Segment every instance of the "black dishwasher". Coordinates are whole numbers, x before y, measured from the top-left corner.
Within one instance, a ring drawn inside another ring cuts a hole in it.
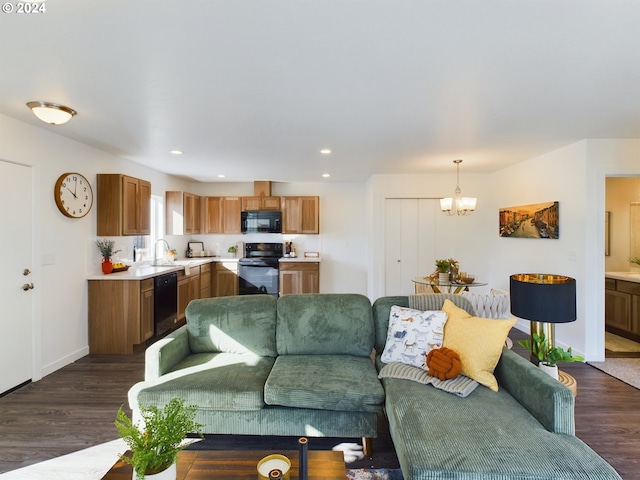
[[[155,277],[154,282],[154,315],[155,337],[160,337],[171,331],[177,322],[177,272],[173,272]]]

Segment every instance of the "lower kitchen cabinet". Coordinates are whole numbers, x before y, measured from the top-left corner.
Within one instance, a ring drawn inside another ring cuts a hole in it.
[[[607,331],[636,341],[640,341],[640,283],[607,278],[605,281],[605,327]]]
[[[184,270],[178,272],[178,308],[177,317],[178,321],[185,319],[185,310],[190,301],[196,299],[200,298],[200,266],[190,267],[188,273]]]
[[[212,296],[212,274],[211,263],[207,263],[200,266],[200,298],[208,298]]]
[[[281,262],[279,268],[279,285],[280,295],[296,293],[319,293],[319,262]]]
[[[214,296],[217,297],[238,295],[238,261],[221,261],[219,262],[215,262],[215,279],[213,283]]]
[[[91,354],[130,354],[134,352],[134,346],[142,344],[154,335],[154,288],[153,279],[116,281],[108,280],[89,280],[88,284],[89,348]]]

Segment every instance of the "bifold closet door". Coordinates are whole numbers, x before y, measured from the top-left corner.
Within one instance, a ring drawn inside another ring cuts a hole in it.
[[[420,275],[427,275],[432,273],[434,269],[436,237],[436,228],[435,215],[437,211],[437,200],[431,199],[401,199],[387,198],[385,204],[385,295],[408,295],[414,293],[414,285],[411,278]]]

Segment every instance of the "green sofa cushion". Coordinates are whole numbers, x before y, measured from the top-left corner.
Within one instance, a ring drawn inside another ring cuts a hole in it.
[[[265,386],[265,402],[270,405],[277,405],[290,407],[344,411],[380,411],[384,400],[384,391],[377,377],[377,373],[370,358],[339,355],[285,355],[277,358]]]
[[[370,300],[366,296],[357,294],[299,294],[295,295],[284,295],[278,299],[277,308],[278,322],[276,332],[278,355],[351,355],[367,357],[371,354],[373,348],[374,334]]]
[[[170,372],[155,381],[139,383],[138,402],[144,405],[164,405],[175,397],[184,399],[187,405],[197,405],[199,409],[210,409],[232,411],[247,411],[258,410],[264,407],[264,385],[275,360],[271,357],[260,357],[253,355],[243,355],[227,353],[201,353],[189,355],[175,366]]]
[[[405,480],[442,478],[451,479],[507,479],[549,480],[618,478],[615,470],[577,437],[549,432],[502,387],[497,393],[481,386],[466,398],[460,398],[432,387],[407,380],[383,379],[386,395],[386,410],[393,440]]]
[[[269,295],[250,295],[246,296],[221,297],[195,300],[190,302],[186,310],[187,327],[189,336],[189,345],[192,352],[197,353],[225,352],[242,354],[251,353],[260,356],[273,357],[277,356],[275,339],[276,323],[276,299]]]

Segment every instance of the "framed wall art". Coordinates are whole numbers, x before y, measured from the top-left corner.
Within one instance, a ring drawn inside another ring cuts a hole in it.
[[[499,211],[499,233],[500,237],[521,238],[554,239],[559,239],[559,202],[555,201],[548,202],[500,208]]]

